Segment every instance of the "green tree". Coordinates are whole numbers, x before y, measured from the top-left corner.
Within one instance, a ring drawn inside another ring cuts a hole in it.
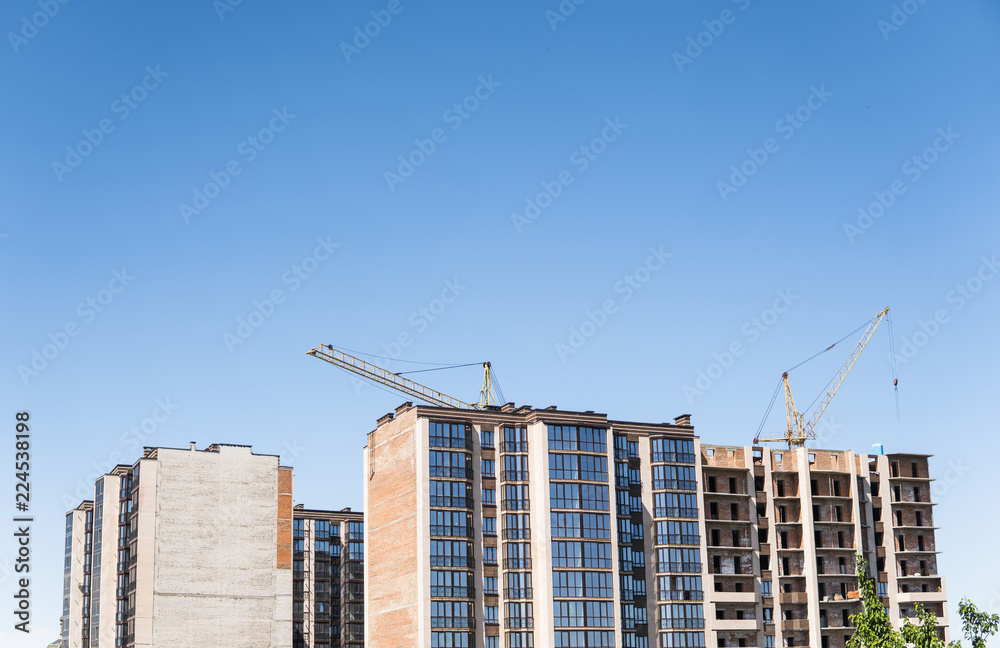
[[[856,558],[856,570],[863,607],[863,612],[850,616],[850,621],[856,630],[847,643],[847,648],[905,648],[910,645],[919,648],[961,648],[960,641],[953,641],[947,645],[938,637],[936,616],[921,605],[916,606],[918,624],[912,624],[907,618],[901,631],[896,631],[893,627],[889,616],[878,595],[875,582],[868,573],[866,562],[860,552]],[[964,636],[971,642],[973,648],[986,648],[986,640],[1000,630],[1000,615],[982,612],[968,599],[962,598],[959,607],[959,614],[963,623]]]
[[[907,619],[904,623],[902,630],[902,637],[905,642],[919,648],[946,648],[945,643],[938,637],[937,628],[937,619],[935,615],[918,603],[916,609],[919,624],[914,625]],[[947,645],[947,648],[961,648],[960,642],[954,641]]]
[[[878,595],[875,582],[868,574],[867,563],[859,552],[856,557],[856,571],[864,611],[850,616],[850,621],[855,630],[847,644],[847,648],[905,648],[906,643],[901,634],[894,629],[889,616]]]
[[[996,633],[1000,624],[1000,614],[989,614],[985,612],[980,612],[974,604],[964,597],[959,604],[959,614],[963,622],[964,635],[972,644],[972,648],[985,648],[987,638]]]

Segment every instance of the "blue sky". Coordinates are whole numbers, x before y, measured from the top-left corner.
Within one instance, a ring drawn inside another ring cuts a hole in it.
[[[940,567],[955,605],[961,595],[1000,609],[1000,572],[993,562],[972,559],[997,523],[983,516],[995,439],[998,296],[998,106],[1000,7],[984,0],[841,3],[807,7],[773,6],[753,0],[693,4],[583,2],[564,17],[557,2],[490,5],[368,2],[223,5],[203,0],[162,5],[53,5],[16,1],[0,9],[5,38],[0,169],[0,269],[4,275],[0,390],[7,415],[28,408],[34,422],[33,475],[35,629],[26,646],[54,639],[60,612],[63,514],[81,481],[110,461],[134,462],[138,446],[252,442],[257,452],[283,454],[296,471],[296,501],[311,507],[361,506],[361,447],[376,418],[403,400],[370,386],[356,389],[347,375],[304,354],[320,342],[428,363],[492,361],[507,397],[516,403],[602,411],[619,420],[666,421],[688,412],[704,442],[749,444],[781,373],[890,306],[899,362],[901,422],[896,421],[887,329],[881,328],[825,416],[830,447],[927,452],[938,477]],[[846,357],[853,339],[792,374],[797,398],[808,404]],[[481,377],[476,367],[422,375],[430,385],[473,400]],[[715,377],[697,395],[699,371]],[[14,552],[6,533],[0,565]],[[780,430],[780,411],[766,429]]]

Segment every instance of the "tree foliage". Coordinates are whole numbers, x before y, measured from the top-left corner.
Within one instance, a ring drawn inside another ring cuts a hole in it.
[[[918,648],[961,648],[960,641],[953,641],[946,645],[938,636],[936,615],[921,605],[916,605],[918,624],[913,624],[907,618],[900,632],[894,629],[887,611],[878,595],[876,583],[868,573],[867,564],[862,555],[857,554],[856,570],[864,611],[849,617],[855,631],[847,643],[847,648],[904,648],[911,646]],[[971,642],[973,648],[986,648],[986,640],[1000,629],[1000,615],[981,612],[971,601],[963,598],[959,606],[959,614],[963,623],[964,636]]]
[[[864,611],[850,616],[850,621],[855,630],[847,644],[847,648],[904,648],[906,644],[901,634],[894,629],[889,616],[878,595],[875,582],[868,574],[867,563],[859,552],[856,559],[856,570]]]
[[[986,639],[996,633],[1000,624],[1000,614],[991,614],[979,611],[973,603],[964,597],[959,604],[959,614],[963,622],[964,635],[972,644],[972,648],[986,648]]]

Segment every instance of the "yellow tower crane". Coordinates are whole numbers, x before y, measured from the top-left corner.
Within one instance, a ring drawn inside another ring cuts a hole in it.
[[[325,361],[377,384],[385,386],[404,394],[437,406],[459,409],[480,410],[498,403],[503,404],[503,396],[491,368],[491,362],[481,363],[484,370],[483,382],[478,401],[472,404],[453,397],[404,377],[399,373],[394,373],[384,368],[361,359],[331,345],[318,345],[306,353]],[[440,369],[460,367],[469,365],[453,365],[440,367]]]
[[[788,377],[789,371],[784,372],[779,386],[771,400],[771,406],[783,384],[785,394],[787,427],[784,436],[768,438],[760,438],[760,432],[767,417],[767,412],[753,443],[787,443],[789,450],[804,446],[807,440],[816,438],[815,427],[827,407],[841,386],[883,319],[887,317],[890,309],[888,307],[881,311],[868,323],[864,333],[845,363],[829,385],[825,394],[812,414],[807,420],[804,414],[797,412]],[[834,343],[819,353],[825,353],[838,344]],[[898,381],[894,376],[893,385],[897,387]],[[769,405],[768,413],[772,410]]]

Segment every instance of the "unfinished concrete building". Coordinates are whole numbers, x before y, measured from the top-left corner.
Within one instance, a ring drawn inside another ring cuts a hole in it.
[[[941,638],[948,638],[945,584],[937,571],[927,455],[900,454],[874,455],[804,448],[787,450],[705,445],[700,448],[705,501],[706,553],[712,587],[708,597],[711,609],[705,626],[715,632],[719,646],[797,646],[840,647],[853,633],[848,617],[861,611],[855,557],[860,552],[896,627],[914,616],[917,602],[936,614]]]
[[[912,615],[918,601],[937,613],[941,637],[948,637],[944,585],[937,571],[926,455],[873,456],[846,451],[790,450],[701,445],[686,415],[669,424],[615,421],[602,414],[505,406],[473,410],[405,404],[378,420],[365,449],[365,509],[367,517],[365,620],[368,643],[375,648],[451,647],[520,648],[761,646],[842,647],[852,631],[846,618],[859,609],[854,554],[862,551],[895,624]]]

